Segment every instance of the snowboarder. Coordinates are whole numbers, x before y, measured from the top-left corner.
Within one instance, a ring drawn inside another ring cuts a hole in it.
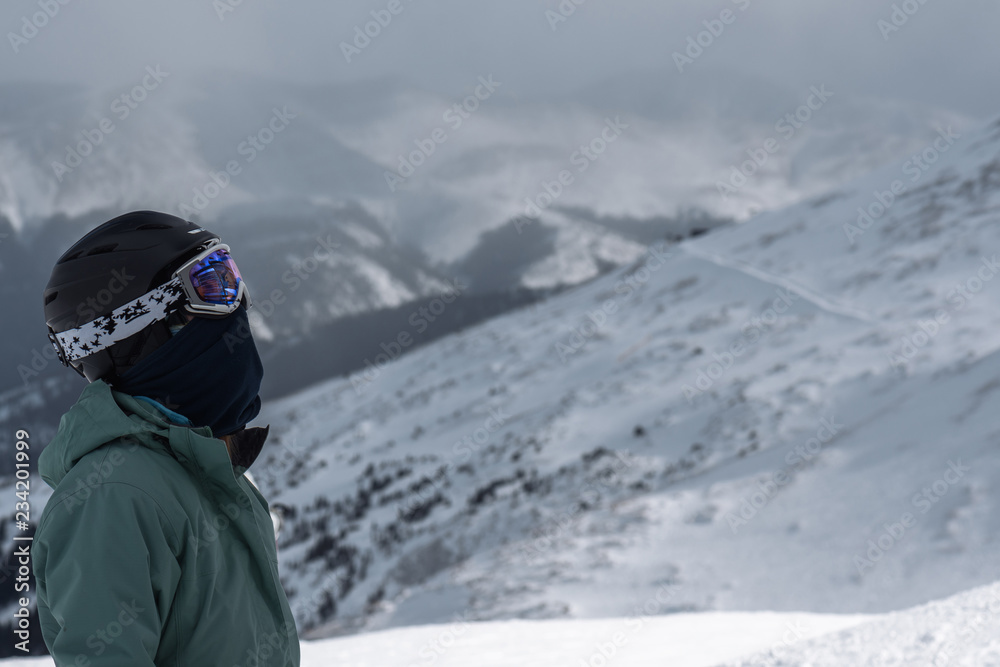
[[[38,458],[40,476],[54,489],[38,523],[32,552],[42,636],[57,665],[206,666],[299,666],[300,656],[296,625],[278,575],[275,531],[268,504],[246,473],[263,447],[269,429],[245,427],[259,413],[262,365],[249,328],[250,295],[226,244],[216,235],[186,220],[143,210],[118,217],[89,232],[57,260],[44,294],[44,312],[51,340],[61,361],[89,381],[76,404],[62,417],[57,433]]]

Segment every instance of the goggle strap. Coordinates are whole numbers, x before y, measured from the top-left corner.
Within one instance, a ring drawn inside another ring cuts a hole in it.
[[[156,321],[166,319],[170,307],[184,297],[184,287],[179,277],[170,281],[107,314],[77,328],[54,334],[58,344],[52,343],[68,362],[75,361],[99,352],[138,333]]]

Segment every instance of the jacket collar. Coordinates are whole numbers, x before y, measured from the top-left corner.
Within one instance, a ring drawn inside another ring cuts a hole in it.
[[[269,428],[245,428],[233,434],[231,438],[231,446],[237,454],[230,458],[225,442],[213,436],[210,426],[194,427],[179,425],[173,422],[161,411],[149,403],[111,388],[111,393],[115,403],[125,411],[134,414],[140,414],[148,421],[156,424],[167,431],[171,449],[178,458],[201,467],[204,471],[214,470],[218,474],[228,471],[236,476],[242,475],[258,457],[269,432]],[[214,455],[210,457],[205,454],[210,451],[214,454],[221,452],[223,456]]]
[[[189,427],[173,424],[156,408],[127,394],[113,389],[101,379],[85,387],[78,401],[61,419],[56,435],[39,456],[39,472],[45,482],[54,489],[81,457],[97,448],[116,439],[132,436],[148,447],[173,456],[197,477],[229,486],[252,464],[261,450],[268,430],[248,429],[253,437],[236,466],[230,459],[224,442],[212,436],[211,427]]]

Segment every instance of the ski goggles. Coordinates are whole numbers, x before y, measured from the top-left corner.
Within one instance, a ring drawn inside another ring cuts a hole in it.
[[[212,245],[182,265],[174,274],[174,280],[180,280],[187,298],[185,309],[195,314],[228,315],[237,309],[245,296],[247,300],[247,308],[252,307],[252,300],[238,268],[231,256],[229,245],[217,243]]]
[[[166,319],[176,309],[175,304],[182,301],[184,310],[193,314],[208,317],[223,317],[236,311],[245,300],[247,309],[253,307],[249,291],[230,252],[229,246],[216,240],[182,265],[173,274],[171,280],[107,314],[77,328],[58,333],[50,331],[49,338],[64,365],[99,352],[141,331],[154,322]]]

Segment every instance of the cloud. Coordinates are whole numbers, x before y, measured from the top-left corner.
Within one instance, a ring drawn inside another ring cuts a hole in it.
[[[699,62],[699,67],[726,67],[797,86],[823,81],[848,92],[914,99],[981,115],[991,114],[1000,99],[989,82],[1000,51],[993,34],[1000,8],[986,0],[909,1],[921,9],[886,41],[877,26],[878,19],[891,17],[894,3],[887,0],[818,0],[807,3],[791,0],[583,0],[504,0],[398,0],[397,11],[360,54],[348,63],[340,44],[353,42],[356,29],[388,13],[393,0],[279,3],[275,0],[175,0],[169,3],[138,3],[126,0],[70,1],[16,54],[9,40],[41,7],[58,0],[16,0],[0,7],[0,31],[8,36],[0,47],[0,81],[21,80],[70,81],[104,88],[129,82],[147,65],[159,63],[184,75],[216,69],[242,71],[301,81],[338,82],[395,74],[441,92],[454,92],[490,71],[510,82],[508,90],[534,95],[563,93],[590,82],[635,68],[662,69],[667,77],[673,68],[672,55],[724,9],[733,7],[738,17]],[[669,85],[668,78],[649,85]]]

